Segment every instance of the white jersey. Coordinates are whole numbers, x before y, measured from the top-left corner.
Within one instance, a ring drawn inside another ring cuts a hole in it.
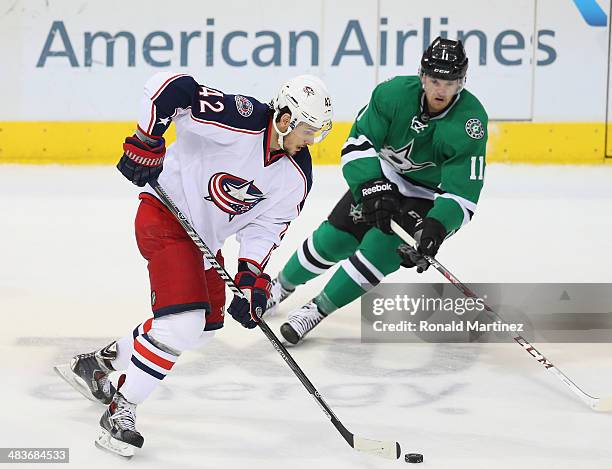
[[[139,120],[139,130],[150,136],[160,137],[171,123],[175,122],[177,139],[168,149],[159,182],[210,249],[214,252],[221,248],[228,237],[235,234],[240,244],[239,258],[255,264],[263,270],[273,250],[278,246],[291,221],[298,216],[312,184],[312,171],[310,155],[306,146],[293,157],[281,152],[270,152],[270,142],[272,113],[268,105],[246,96],[225,94],[220,91],[198,84],[191,76],[182,74],[158,73],[147,82]],[[146,192],[156,195],[150,186],[145,187]]]

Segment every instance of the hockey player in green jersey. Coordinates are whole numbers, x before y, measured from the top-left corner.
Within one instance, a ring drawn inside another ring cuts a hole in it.
[[[487,114],[478,99],[464,88],[468,62],[462,42],[437,37],[423,54],[418,76],[399,76],[376,86],[368,104],[358,114],[342,151],[342,171],[349,188],[328,217],[292,256],[274,281],[268,308],[274,308],[300,285],[304,284],[339,262],[339,267],[319,295],[302,307],[289,313],[288,321],[281,326],[281,333],[288,342],[296,344],[329,314],[353,301],[401,266],[417,268],[420,273],[430,266],[421,254],[435,256],[444,240],[471,220],[483,185],[487,134]],[[392,217],[419,242],[418,250],[409,249],[389,227]]]

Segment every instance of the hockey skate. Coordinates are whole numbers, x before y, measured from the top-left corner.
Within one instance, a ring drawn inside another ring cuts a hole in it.
[[[288,321],[283,324],[280,329],[282,336],[290,343],[294,345],[303,339],[305,335],[311,331],[314,327],[322,321],[326,317],[318,309],[317,305],[312,301],[311,301],[300,308],[289,313],[288,317]]]
[[[117,355],[116,342],[112,343],[97,351],[78,355],[72,358],[69,364],[53,366],[56,373],[75,389],[88,399],[97,402],[107,405],[110,403],[116,391],[109,378],[110,373],[114,371],[110,362],[115,359]]]
[[[112,399],[110,404],[100,420],[101,431],[94,444],[99,448],[129,459],[134,455],[135,449],[143,447],[144,439],[141,434],[137,431],[135,426],[136,412],[136,405],[126,400],[123,396],[120,391],[117,391]],[[120,379],[120,383],[124,380],[125,374]]]
[[[271,282],[271,287],[270,296],[267,302],[266,311],[266,316],[271,316],[275,314],[278,310],[278,305],[293,293],[296,290],[289,290],[283,287],[278,277],[277,277]]]

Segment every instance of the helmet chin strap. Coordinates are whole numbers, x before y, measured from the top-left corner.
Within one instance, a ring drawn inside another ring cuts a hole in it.
[[[274,130],[277,132],[278,136],[278,143],[281,149],[285,151],[284,144],[284,137],[290,133],[291,131],[290,127],[288,127],[287,131],[283,132],[280,131],[277,125],[276,121],[278,116],[279,110],[276,110],[274,114],[272,123],[273,125]]]

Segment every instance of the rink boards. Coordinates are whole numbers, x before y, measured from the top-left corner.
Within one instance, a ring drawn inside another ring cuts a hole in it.
[[[254,12],[248,0],[237,0],[204,6],[195,0],[182,1],[181,8],[168,10],[161,0],[153,0],[144,11],[137,2],[46,2],[41,1],[13,4],[0,19],[0,42],[12,45],[3,57],[7,72],[0,77],[0,87],[6,91],[0,111],[0,163],[110,164],[116,160],[118,144],[131,131],[145,80],[158,71],[188,72],[201,82],[229,93],[242,93],[266,100],[273,96],[281,82],[297,74],[310,73],[323,77],[334,99],[336,126],[330,138],[315,150],[315,163],[332,164],[339,162],[339,149],[358,110],[368,101],[373,86],[390,77],[417,73],[422,49],[437,35],[463,38],[470,61],[467,86],[483,103],[490,117],[489,161],[532,163],[603,163],[612,153],[612,138],[606,136],[606,123],[610,123],[610,1],[520,0],[514,2],[478,0],[463,2],[409,2],[394,0],[311,2],[298,16],[279,1],[270,1]]]
[[[0,122],[0,163],[102,165],[117,163],[121,141],[133,131],[134,122]],[[487,158],[488,162],[543,164],[599,164],[611,158],[605,158],[606,138],[604,123],[574,122],[541,123],[496,121],[489,123],[489,140],[487,148]],[[335,165],[340,163],[340,150],[350,130],[351,122],[336,122],[331,134],[320,144],[311,149],[314,164]],[[174,127],[170,127],[166,136],[169,143],[175,140]],[[608,138],[608,148],[612,144]]]

